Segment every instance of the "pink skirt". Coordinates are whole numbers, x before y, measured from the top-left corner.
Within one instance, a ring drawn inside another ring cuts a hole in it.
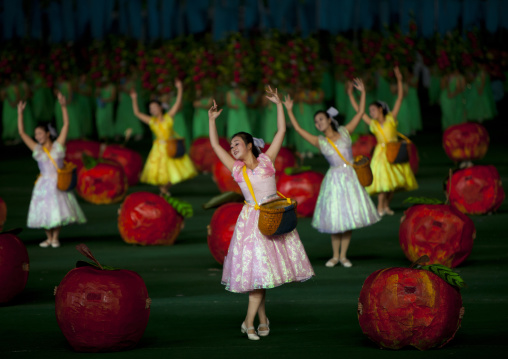
[[[284,235],[268,237],[260,233],[258,228],[259,212],[253,206],[244,205],[237,222],[224,263],[222,281],[228,291],[240,293],[245,293],[257,289],[264,289],[273,288],[291,282],[308,280],[315,275],[302,243],[296,230]]]

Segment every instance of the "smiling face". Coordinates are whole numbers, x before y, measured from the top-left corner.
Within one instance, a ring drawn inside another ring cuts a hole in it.
[[[238,136],[236,136],[231,140],[230,149],[231,153],[236,160],[240,160],[245,158],[247,154],[251,151],[252,145],[253,144],[246,145],[242,137]]]
[[[45,131],[45,129],[41,127],[37,127],[35,130],[35,138],[37,142],[41,145],[44,145],[49,139],[50,141],[50,133]]]
[[[327,117],[324,113],[320,112],[314,118],[315,127],[319,130],[319,131],[324,132],[330,127],[331,123],[331,118]]]
[[[381,113],[382,115],[382,108],[379,107],[373,104],[372,103],[369,107],[369,114],[372,119],[378,119],[380,115]]]
[[[152,116],[158,116],[162,114],[162,109],[160,105],[156,102],[151,102],[149,105],[149,111]]]

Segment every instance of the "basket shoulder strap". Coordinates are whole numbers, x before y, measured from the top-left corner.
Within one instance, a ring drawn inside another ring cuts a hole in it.
[[[388,141],[385,134],[383,129],[380,124],[377,120],[374,120],[376,125],[377,125],[378,129],[385,141],[386,144]]]
[[[51,161],[56,169],[58,171],[56,172],[60,171],[60,169],[53,158],[52,157],[49,151],[43,146],[42,147],[43,149],[48,156]]]
[[[257,201],[253,190],[252,185],[249,178],[248,178],[246,166],[244,165],[242,169],[243,177],[247,185],[255,203],[255,209],[259,210],[260,207],[259,206]]]
[[[347,165],[352,166],[353,166],[350,162],[346,160],[337,147],[333,141],[327,137],[326,138],[327,140],[332,146],[335,150],[339,156]]]
[[[409,143],[411,143],[411,140],[407,137],[401,133],[399,132],[397,132],[397,135],[405,140]]]

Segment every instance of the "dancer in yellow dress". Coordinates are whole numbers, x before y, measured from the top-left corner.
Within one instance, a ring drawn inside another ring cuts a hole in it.
[[[180,138],[173,129],[173,118],[180,108],[182,101],[183,86],[181,80],[175,80],[175,86],[177,89],[177,97],[175,103],[168,112],[164,114],[163,109],[160,102],[154,100],[149,103],[149,110],[151,116],[144,114],[139,111],[137,100],[137,94],[134,90],[130,92],[132,100],[133,110],[136,117],[149,126],[155,137],[152,148],[150,152],[141,175],[140,182],[159,186],[161,194],[169,194],[169,186],[191,178],[198,174],[191,160],[187,154],[179,158],[170,158],[167,151],[167,143],[169,139],[176,138]]]
[[[397,122],[396,118],[403,98],[403,91],[402,74],[397,66],[394,70],[397,81],[398,94],[392,112],[386,103],[379,101],[372,103],[369,107],[369,111],[370,117],[364,113],[363,119],[369,126],[370,131],[375,135],[377,142],[371,162],[371,167],[373,174],[373,183],[365,189],[371,195],[378,194],[378,211],[379,215],[393,215],[394,213],[390,208],[390,204],[395,190],[404,190],[408,191],[417,189],[418,185],[410,166],[409,163],[391,164],[386,157],[386,142],[397,141]],[[358,105],[350,92],[350,100],[354,108],[358,111]]]

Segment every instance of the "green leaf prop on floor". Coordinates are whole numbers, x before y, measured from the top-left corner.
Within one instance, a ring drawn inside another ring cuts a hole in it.
[[[243,202],[244,200],[244,196],[235,192],[229,191],[220,194],[212,198],[206,203],[202,205],[202,208],[205,209],[215,208],[227,203],[234,202]]]
[[[431,265],[421,266],[420,269],[427,270],[437,275],[451,285],[460,288],[466,287],[466,284],[459,274],[455,272],[449,268],[443,265],[439,264],[435,264]]]
[[[193,216],[193,208],[191,204],[187,202],[171,196],[165,194],[164,197],[167,202],[183,217],[185,218],[189,218]]]
[[[435,198],[423,197],[407,197],[403,202],[403,204],[443,204],[445,203],[441,200]]]
[[[292,175],[304,172],[310,171],[312,167],[308,166],[302,166],[300,167],[288,167],[284,169],[284,173],[287,175]]]

